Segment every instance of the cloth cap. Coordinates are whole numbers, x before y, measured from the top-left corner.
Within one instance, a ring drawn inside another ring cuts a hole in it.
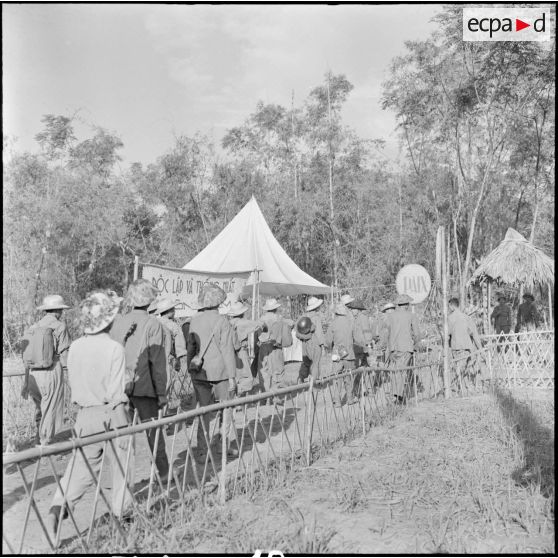
[[[363,302],[359,299],[355,299],[354,301],[347,304],[347,307],[353,309],[365,310],[365,307]]]
[[[340,315],[347,315],[347,310],[344,304],[343,303],[339,303],[335,305],[335,309],[334,310],[335,314]]]
[[[389,302],[385,304],[381,310],[381,312],[384,312],[388,310],[389,309],[395,309],[395,305],[393,303]]]
[[[203,286],[198,298],[198,304],[200,309],[216,308],[225,301],[226,297],[226,293],[219,287],[211,283],[205,283]]]
[[[262,308],[263,311],[271,311],[276,309],[280,307],[282,305],[274,298],[268,298]]]
[[[168,298],[163,298],[156,302],[156,309],[155,314],[160,315],[169,310],[176,307],[180,302],[179,300],[175,300]]]
[[[84,333],[89,334],[94,334],[106,328],[114,319],[118,313],[120,305],[119,297],[112,297],[103,292],[93,292],[81,304],[81,322],[84,329]]]
[[[412,300],[410,296],[406,294],[401,294],[403,295],[399,295],[396,299],[395,304],[399,306],[404,305],[406,305],[412,302]]]
[[[49,310],[66,309],[70,307],[64,303],[62,296],[54,294],[55,295],[48,295],[44,297],[42,305],[37,308],[39,310]]]
[[[127,305],[130,307],[143,307],[148,305],[155,300],[160,291],[149,281],[145,279],[138,279],[130,283],[126,297],[127,299]]]
[[[346,305],[354,301],[355,299],[350,294],[346,294],[341,296],[341,303],[345,305]]]
[[[316,309],[322,305],[324,301],[323,300],[313,296],[312,296],[308,299],[306,309],[307,312]]]
[[[232,317],[239,316],[243,315],[249,308],[249,307],[240,301],[235,301],[237,302],[232,303],[229,310],[227,314]]]

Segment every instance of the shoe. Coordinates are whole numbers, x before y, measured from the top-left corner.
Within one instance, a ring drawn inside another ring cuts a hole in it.
[[[358,403],[359,401],[359,399],[357,398],[352,398],[347,401],[348,406],[349,405],[352,405]]]

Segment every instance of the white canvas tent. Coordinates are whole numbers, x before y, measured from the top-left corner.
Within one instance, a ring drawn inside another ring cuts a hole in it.
[[[331,292],[330,287],[321,283],[300,269],[290,258],[273,235],[254,197],[244,207],[207,247],[183,267],[190,271],[234,273],[251,270],[252,274],[245,288],[247,295],[251,294],[256,284],[260,295],[267,296],[293,296],[301,294],[327,294]]]

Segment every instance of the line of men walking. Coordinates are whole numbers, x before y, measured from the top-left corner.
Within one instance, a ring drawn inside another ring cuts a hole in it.
[[[410,311],[411,298],[404,294],[382,308],[383,319],[378,323],[365,314],[365,304],[349,295],[343,295],[333,310],[334,317],[324,332],[323,300],[310,296],[303,314],[296,323],[280,314],[281,304],[274,297],[266,300],[260,320],[246,319],[247,305],[240,301],[232,304],[226,317],[218,311],[226,298],[224,291],[213,284],[203,285],[197,306],[182,328],[174,321],[176,301],[158,297],[159,291],[147,280],[139,279],[130,284],[125,300],[112,291],[95,291],[80,304],[83,336],[71,343],[61,314],[67,306],[59,295],[46,296],[40,308],[46,315],[26,333],[28,345],[24,354],[26,373],[22,395],[33,399],[36,406],[37,443],[48,445],[62,426],[64,409],[63,376],[67,372],[72,401],[79,406],[74,429],[79,437],[130,424],[134,413],[143,421],[155,419],[168,409],[169,395],[177,382],[183,386],[186,375],[190,375],[197,404],[202,407],[254,390],[273,391],[288,386],[284,354],[296,342],[300,344],[296,381],[303,382],[323,375],[325,362],[331,362],[331,374],[355,371],[338,382],[333,402],[335,406],[357,403],[361,394],[361,367],[370,365],[374,346],[385,352],[384,363],[396,371],[390,380],[395,403],[403,403],[408,398],[413,379],[412,358],[421,339],[417,316]],[[61,519],[66,517],[93,482],[89,467],[98,475],[104,451],[102,443],[84,447],[87,466],[80,452],[74,456],[53,499],[49,515],[49,526],[55,541]],[[124,519],[130,515],[134,482],[134,437],[123,437],[116,440],[115,449],[118,458],[112,464],[114,514]],[[470,381],[470,355],[475,346],[480,349],[480,341],[472,320],[459,309],[459,300],[451,299],[449,325],[450,345],[457,363],[457,375]],[[170,476],[164,435],[153,429],[148,431],[148,440],[160,482],[164,485]],[[220,433],[212,439],[210,429],[211,417],[204,413],[197,430],[196,458],[206,456],[208,443],[221,449]],[[230,456],[239,455],[229,430],[225,446]],[[268,400],[269,404],[283,405],[283,399],[275,396]],[[255,354],[251,364],[249,354],[253,337]],[[223,419],[222,414],[212,418]]]

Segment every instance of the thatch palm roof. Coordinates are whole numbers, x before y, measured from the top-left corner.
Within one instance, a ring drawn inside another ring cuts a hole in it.
[[[499,284],[504,283],[514,287],[522,286],[528,289],[533,289],[537,285],[554,284],[554,260],[545,254],[512,228],[508,228],[505,238],[496,249],[483,259],[471,278],[469,284],[493,281]]]

